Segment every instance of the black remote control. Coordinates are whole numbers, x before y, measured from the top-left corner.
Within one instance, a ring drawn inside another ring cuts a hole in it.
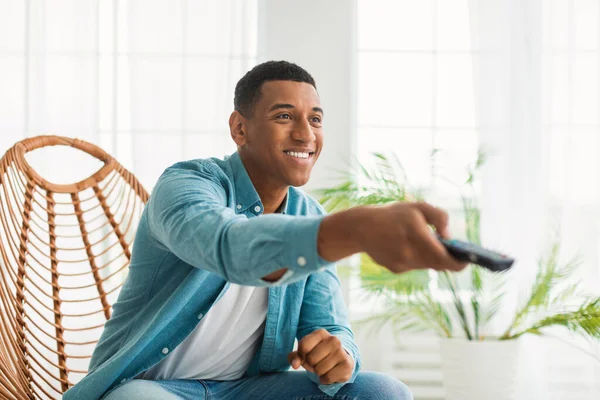
[[[445,239],[438,235],[437,236],[438,238],[452,256],[457,260],[476,264],[485,268],[493,272],[501,272],[510,269],[515,260],[507,255],[485,249],[478,245],[468,242],[452,239]]]

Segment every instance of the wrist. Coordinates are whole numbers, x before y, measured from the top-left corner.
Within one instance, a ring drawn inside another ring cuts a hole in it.
[[[365,232],[365,228],[368,227],[370,216],[374,208],[371,206],[360,206],[344,211],[344,221],[345,223],[343,229],[345,235],[344,240],[347,241],[349,247],[353,250],[353,254],[363,252],[365,248],[365,241],[366,237]]]
[[[363,251],[364,236],[361,228],[364,226],[364,221],[368,219],[368,215],[372,208],[367,206],[361,206],[329,215],[324,218],[319,229],[317,246],[319,254],[322,258],[330,262],[334,262],[351,255]]]

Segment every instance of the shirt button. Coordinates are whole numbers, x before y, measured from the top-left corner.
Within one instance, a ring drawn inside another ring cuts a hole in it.
[[[261,207],[259,206],[255,206],[254,211],[258,213],[259,212],[261,211]]]
[[[162,349],[162,354],[166,354],[164,355],[168,354],[169,351],[170,350],[166,347]]]
[[[239,204],[235,207],[239,210],[243,207],[241,206],[243,205]]]
[[[322,267],[317,271],[322,272],[326,270],[326,267]]]
[[[120,382],[121,384],[126,382],[126,378],[123,378]]]
[[[202,313],[200,313],[197,317],[198,320],[203,319],[201,318],[205,315]]]
[[[305,266],[306,264],[306,259],[304,257],[300,256],[299,258],[298,256],[297,262],[299,266]]]

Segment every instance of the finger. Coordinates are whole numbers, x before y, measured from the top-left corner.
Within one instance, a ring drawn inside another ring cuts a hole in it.
[[[423,255],[427,264],[424,266],[438,270],[443,269],[458,271],[464,269],[467,264],[456,260],[446,249],[443,245],[429,230],[426,226],[419,224],[415,229],[415,234],[419,239],[419,253]]]
[[[443,238],[450,238],[450,233],[448,227],[448,223],[449,219],[448,215],[445,211],[435,207],[425,202],[419,202],[414,204],[417,209],[421,212],[428,224],[432,224],[436,228],[436,232],[440,234]]]
[[[336,350],[334,346],[335,346],[335,342],[331,340],[325,339],[318,344],[314,349],[304,356],[305,363],[309,365],[314,368],[317,364],[327,357]]]
[[[298,351],[299,355],[303,358],[315,348],[321,341],[330,336],[331,336],[329,332],[324,329],[319,329],[302,338],[298,343]]]
[[[316,375],[320,377],[326,374],[331,371],[334,367],[345,360],[344,349],[339,349],[338,351],[331,353],[326,357],[319,362],[314,366],[314,371]]]
[[[305,361],[302,365],[303,368],[307,371],[315,373],[314,372],[314,368],[306,363]]]
[[[422,256],[429,258],[429,262],[433,262],[444,257],[447,251],[443,245],[430,230],[424,215],[416,214],[416,223],[414,224],[412,237],[415,243],[412,244],[413,252]]]
[[[288,354],[288,361],[291,366],[295,369],[299,369],[303,362],[303,361],[297,351],[293,351]]]
[[[351,369],[347,368],[344,362],[341,362],[336,365],[328,372],[320,377],[320,384],[326,384],[341,383],[346,382],[350,379],[351,375]]]

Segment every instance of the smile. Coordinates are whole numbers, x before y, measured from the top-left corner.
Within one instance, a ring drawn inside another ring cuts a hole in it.
[[[290,156],[301,159],[307,159],[311,157],[314,153],[312,152],[302,152],[288,151],[284,151],[284,153]]]

